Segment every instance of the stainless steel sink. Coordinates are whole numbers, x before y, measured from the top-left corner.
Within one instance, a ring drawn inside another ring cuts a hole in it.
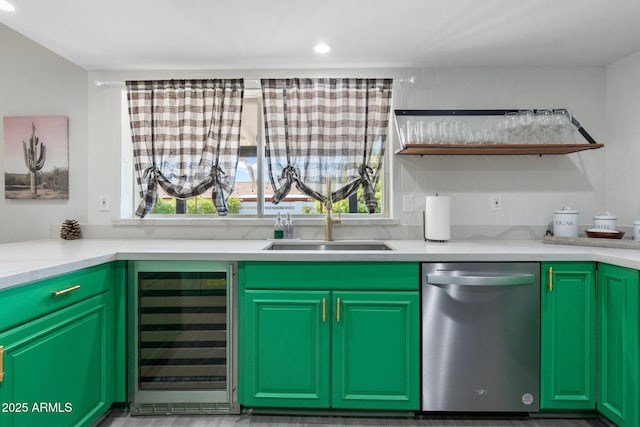
[[[393,248],[383,242],[273,242],[262,250],[291,251],[386,251],[393,250]]]

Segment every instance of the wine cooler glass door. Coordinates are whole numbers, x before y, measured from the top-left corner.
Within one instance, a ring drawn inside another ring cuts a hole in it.
[[[135,367],[135,384],[132,380],[134,403],[171,403],[190,402],[228,403],[232,400],[229,396],[232,358],[230,350],[232,346],[232,331],[229,313],[231,309],[231,267],[227,264],[204,262],[176,263],[137,262],[133,273],[136,285],[132,293],[135,298]]]

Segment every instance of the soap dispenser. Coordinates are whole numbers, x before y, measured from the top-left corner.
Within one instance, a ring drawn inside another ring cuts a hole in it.
[[[279,213],[276,219],[276,221],[274,227],[273,238],[276,239],[283,239],[284,237],[284,233],[281,215]]]
[[[287,213],[286,221],[284,227],[284,238],[289,239],[293,239],[294,235],[293,221],[290,213]]]

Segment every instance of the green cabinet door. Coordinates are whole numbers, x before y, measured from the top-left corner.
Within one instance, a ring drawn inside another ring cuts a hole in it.
[[[591,262],[558,262],[541,264],[541,387],[540,410],[586,410],[595,409],[596,309],[596,285],[595,264]]]
[[[419,382],[420,378],[419,365],[419,292],[333,292],[332,299],[333,316],[332,347],[332,407],[346,409],[414,410],[419,409]]]
[[[0,402],[3,406],[0,412],[0,425],[4,427],[62,427],[90,425],[108,409],[113,400],[113,387],[111,381],[113,374],[113,326],[111,293],[105,292],[0,333],[0,343],[4,348],[4,378],[0,385]]]
[[[242,262],[238,264],[239,312],[239,403],[249,407],[318,408],[384,410],[419,410],[420,348],[419,267],[418,263],[325,262]]]
[[[329,306],[330,293],[321,291],[279,291],[247,290],[244,295],[245,335],[243,341],[245,345],[243,377],[241,381],[244,398],[243,404],[249,406],[323,408],[329,407],[330,370],[329,363],[329,337],[330,329]]]
[[[640,360],[639,349],[640,327],[639,304],[639,284],[638,271],[622,267],[604,264],[598,266],[598,301],[599,319],[598,323],[599,349],[599,390],[598,411],[620,426],[631,426],[636,427],[640,425],[639,406],[640,408],[639,371]]]

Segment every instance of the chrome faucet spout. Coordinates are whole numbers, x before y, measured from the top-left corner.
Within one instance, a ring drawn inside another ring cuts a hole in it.
[[[332,208],[331,185],[331,177],[327,175],[326,180],[326,188],[327,200],[325,204],[325,241],[333,241],[333,224],[341,224],[341,218],[335,219],[332,216]]]

